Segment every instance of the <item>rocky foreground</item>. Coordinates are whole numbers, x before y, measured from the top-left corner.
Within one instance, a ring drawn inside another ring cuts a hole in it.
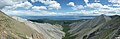
[[[116,16],[109,17],[104,15],[100,15],[102,16],[99,16],[91,20],[84,21],[78,22],[77,22],[70,24],[70,28],[71,27],[69,31],[68,31],[71,35],[72,33],[71,37],[75,36],[75,39],[120,39],[119,34],[120,36],[120,17],[116,15]]]
[[[62,39],[62,37],[66,34],[60,30],[62,30],[62,27],[59,25],[53,25],[46,23],[37,23],[29,21],[28,21],[25,19],[24,19],[17,17],[10,17],[6,15],[2,12],[0,12],[0,39]]]

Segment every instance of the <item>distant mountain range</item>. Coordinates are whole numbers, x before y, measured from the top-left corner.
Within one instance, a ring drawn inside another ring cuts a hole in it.
[[[73,20],[86,19],[92,19],[96,17],[97,16],[21,16],[22,18],[29,19],[43,19],[56,20]]]

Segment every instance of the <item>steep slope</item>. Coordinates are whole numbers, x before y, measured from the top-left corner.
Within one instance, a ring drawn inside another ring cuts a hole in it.
[[[87,39],[91,34],[92,33],[96,32],[98,29],[102,27],[102,25],[111,20],[111,18],[104,15],[100,15],[102,16],[99,16],[91,20],[89,20],[81,22],[71,24],[70,27],[72,26],[71,30],[67,31],[73,35],[70,36],[76,36],[76,38],[74,39],[85,39],[86,38]],[[74,27],[73,28],[73,26],[74,26]]]
[[[28,21],[25,19],[20,18],[18,17],[14,17],[12,18],[6,15],[2,12],[0,12],[0,39],[62,39],[63,35],[64,37],[64,32],[60,31],[62,30],[62,27],[59,25],[53,25],[46,23],[36,23],[29,21]]]
[[[58,25],[53,25],[46,23],[38,23],[29,21],[25,19],[21,19],[23,18],[13,16],[13,18],[19,21],[24,23],[30,27],[31,28],[37,31],[42,34],[43,38],[46,39],[62,39],[62,37],[66,34],[61,30],[63,30],[62,26]]]
[[[39,33],[33,29],[32,29],[23,23],[20,22],[14,19],[13,19],[10,17],[6,15],[2,12],[0,10],[0,39],[32,39],[30,38],[37,39],[45,39],[41,37],[44,37]]]
[[[116,16],[118,17],[115,17],[111,20],[103,24],[102,27],[101,27],[89,36],[88,35],[88,39],[114,39],[120,35],[120,17]],[[118,39],[120,39],[119,37]]]

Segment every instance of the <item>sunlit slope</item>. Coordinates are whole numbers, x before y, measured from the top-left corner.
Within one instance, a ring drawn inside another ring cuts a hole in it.
[[[32,29],[23,23],[20,22],[14,19],[13,19],[10,17],[6,15],[2,12],[0,12],[0,39],[25,39],[29,38],[38,39],[43,39],[42,36],[43,35],[39,35],[41,34],[36,31]]]
[[[31,28],[35,30],[40,33],[43,37],[41,38],[48,39],[62,39],[63,36],[64,38],[65,33],[61,30],[63,30],[63,27],[59,25],[55,24],[56,25],[52,25],[48,23],[40,23],[28,21],[29,20],[18,17],[14,16],[11,18],[13,18],[19,21],[20,22],[24,23],[25,24]]]

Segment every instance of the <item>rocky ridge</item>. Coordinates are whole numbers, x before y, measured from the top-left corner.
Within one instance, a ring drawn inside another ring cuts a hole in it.
[[[100,15],[102,16],[99,16],[91,20],[90,20],[79,22],[74,23],[70,24],[71,29],[68,31],[68,32],[72,34],[71,37],[73,36],[77,36],[76,37],[75,39],[114,39],[119,35],[120,29],[119,31],[120,27],[119,29],[120,25],[120,17],[116,16],[118,17],[114,17],[112,18],[104,15]],[[73,27],[74,26],[76,27]]]

